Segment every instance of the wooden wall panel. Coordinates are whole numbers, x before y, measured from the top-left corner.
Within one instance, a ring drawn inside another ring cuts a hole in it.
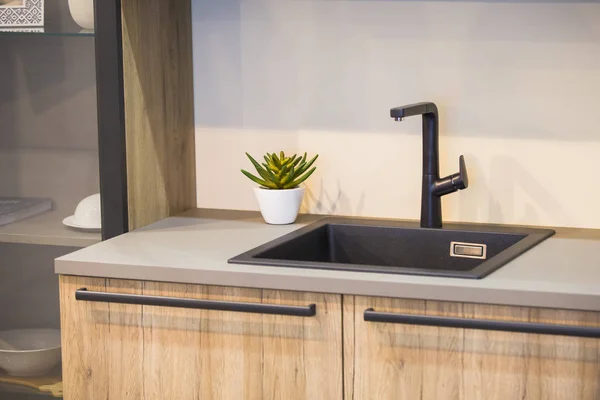
[[[130,230],[143,226],[194,207],[196,202],[193,87],[191,2],[187,0],[122,0],[123,58],[123,69],[126,137],[129,226]]]

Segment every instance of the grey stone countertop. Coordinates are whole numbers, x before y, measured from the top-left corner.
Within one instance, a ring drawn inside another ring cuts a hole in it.
[[[600,230],[556,228],[556,234],[486,277],[480,280],[406,275],[340,271],[316,269],[229,264],[228,259],[299,228],[324,216],[300,216],[295,224],[282,226],[265,225],[258,212],[194,209],[175,217],[171,217],[145,227],[94,245],[56,259],[55,272],[59,274],[126,279],[217,285],[406,298],[600,311]]]

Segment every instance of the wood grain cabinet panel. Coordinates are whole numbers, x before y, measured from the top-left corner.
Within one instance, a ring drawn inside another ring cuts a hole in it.
[[[191,0],[121,0],[124,108],[126,145],[127,195],[129,229],[132,230],[196,207],[196,196],[194,122]]]
[[[597,339],[410,325],[364,321],[364,310],[371,308],[380,312],[402,313],[558,324],[600,326],[599,313],[470,304],[356,296],[344,296],[345,400],[368,400],[404,399],[501,400],[515,399],[532,400],[596,400],[600,398],[600,347]]]
[[[342,399],[342,313],[341,296],[337,295],[181,284],[95,279],[61,275],[61,316],[62,320],[65,400],[191,399],[216,400],[243,399],[320,399],[327,400]],[[301,306],[316,304],[316,316],[306,317],[179,308],[80,301],[75,299],[75,291],[83,287],[97,291],[241,302]]]
[[[80,288],[86,288],[91,291],[108,291],[116,293],[142,294],[141,282],[92,278],[60,276],[61,331],[63,370],[63,388],[66,399],[143,399],[143,344],[142,307],[137,305],[115,304],[75,301],[75,291]]]

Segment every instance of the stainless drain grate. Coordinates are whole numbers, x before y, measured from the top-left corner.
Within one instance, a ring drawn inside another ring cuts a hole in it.
[[[471,258],[480,259],[486,259],[487,248],[486,244],[473,243],[457,242],[450,242],[450,256],[455,257]]]

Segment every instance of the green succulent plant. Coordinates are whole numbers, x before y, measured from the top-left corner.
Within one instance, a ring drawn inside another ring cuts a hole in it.
[[[282,150],[278,156],[276,153],[268,153],[264,155],[264,163],[258,163],[251,155],[246,152],[246,154],[257,171],[260,177],[258,177],[243,169],[240,171],[246,176],[253,181],[265,188],[272,189],[289,189],[294,188],[304,181],[315,171],[316,167],[312,167],[318,156],[318,154],[308,161],[306,152],[301,158],[295,154],[288,158]]]

